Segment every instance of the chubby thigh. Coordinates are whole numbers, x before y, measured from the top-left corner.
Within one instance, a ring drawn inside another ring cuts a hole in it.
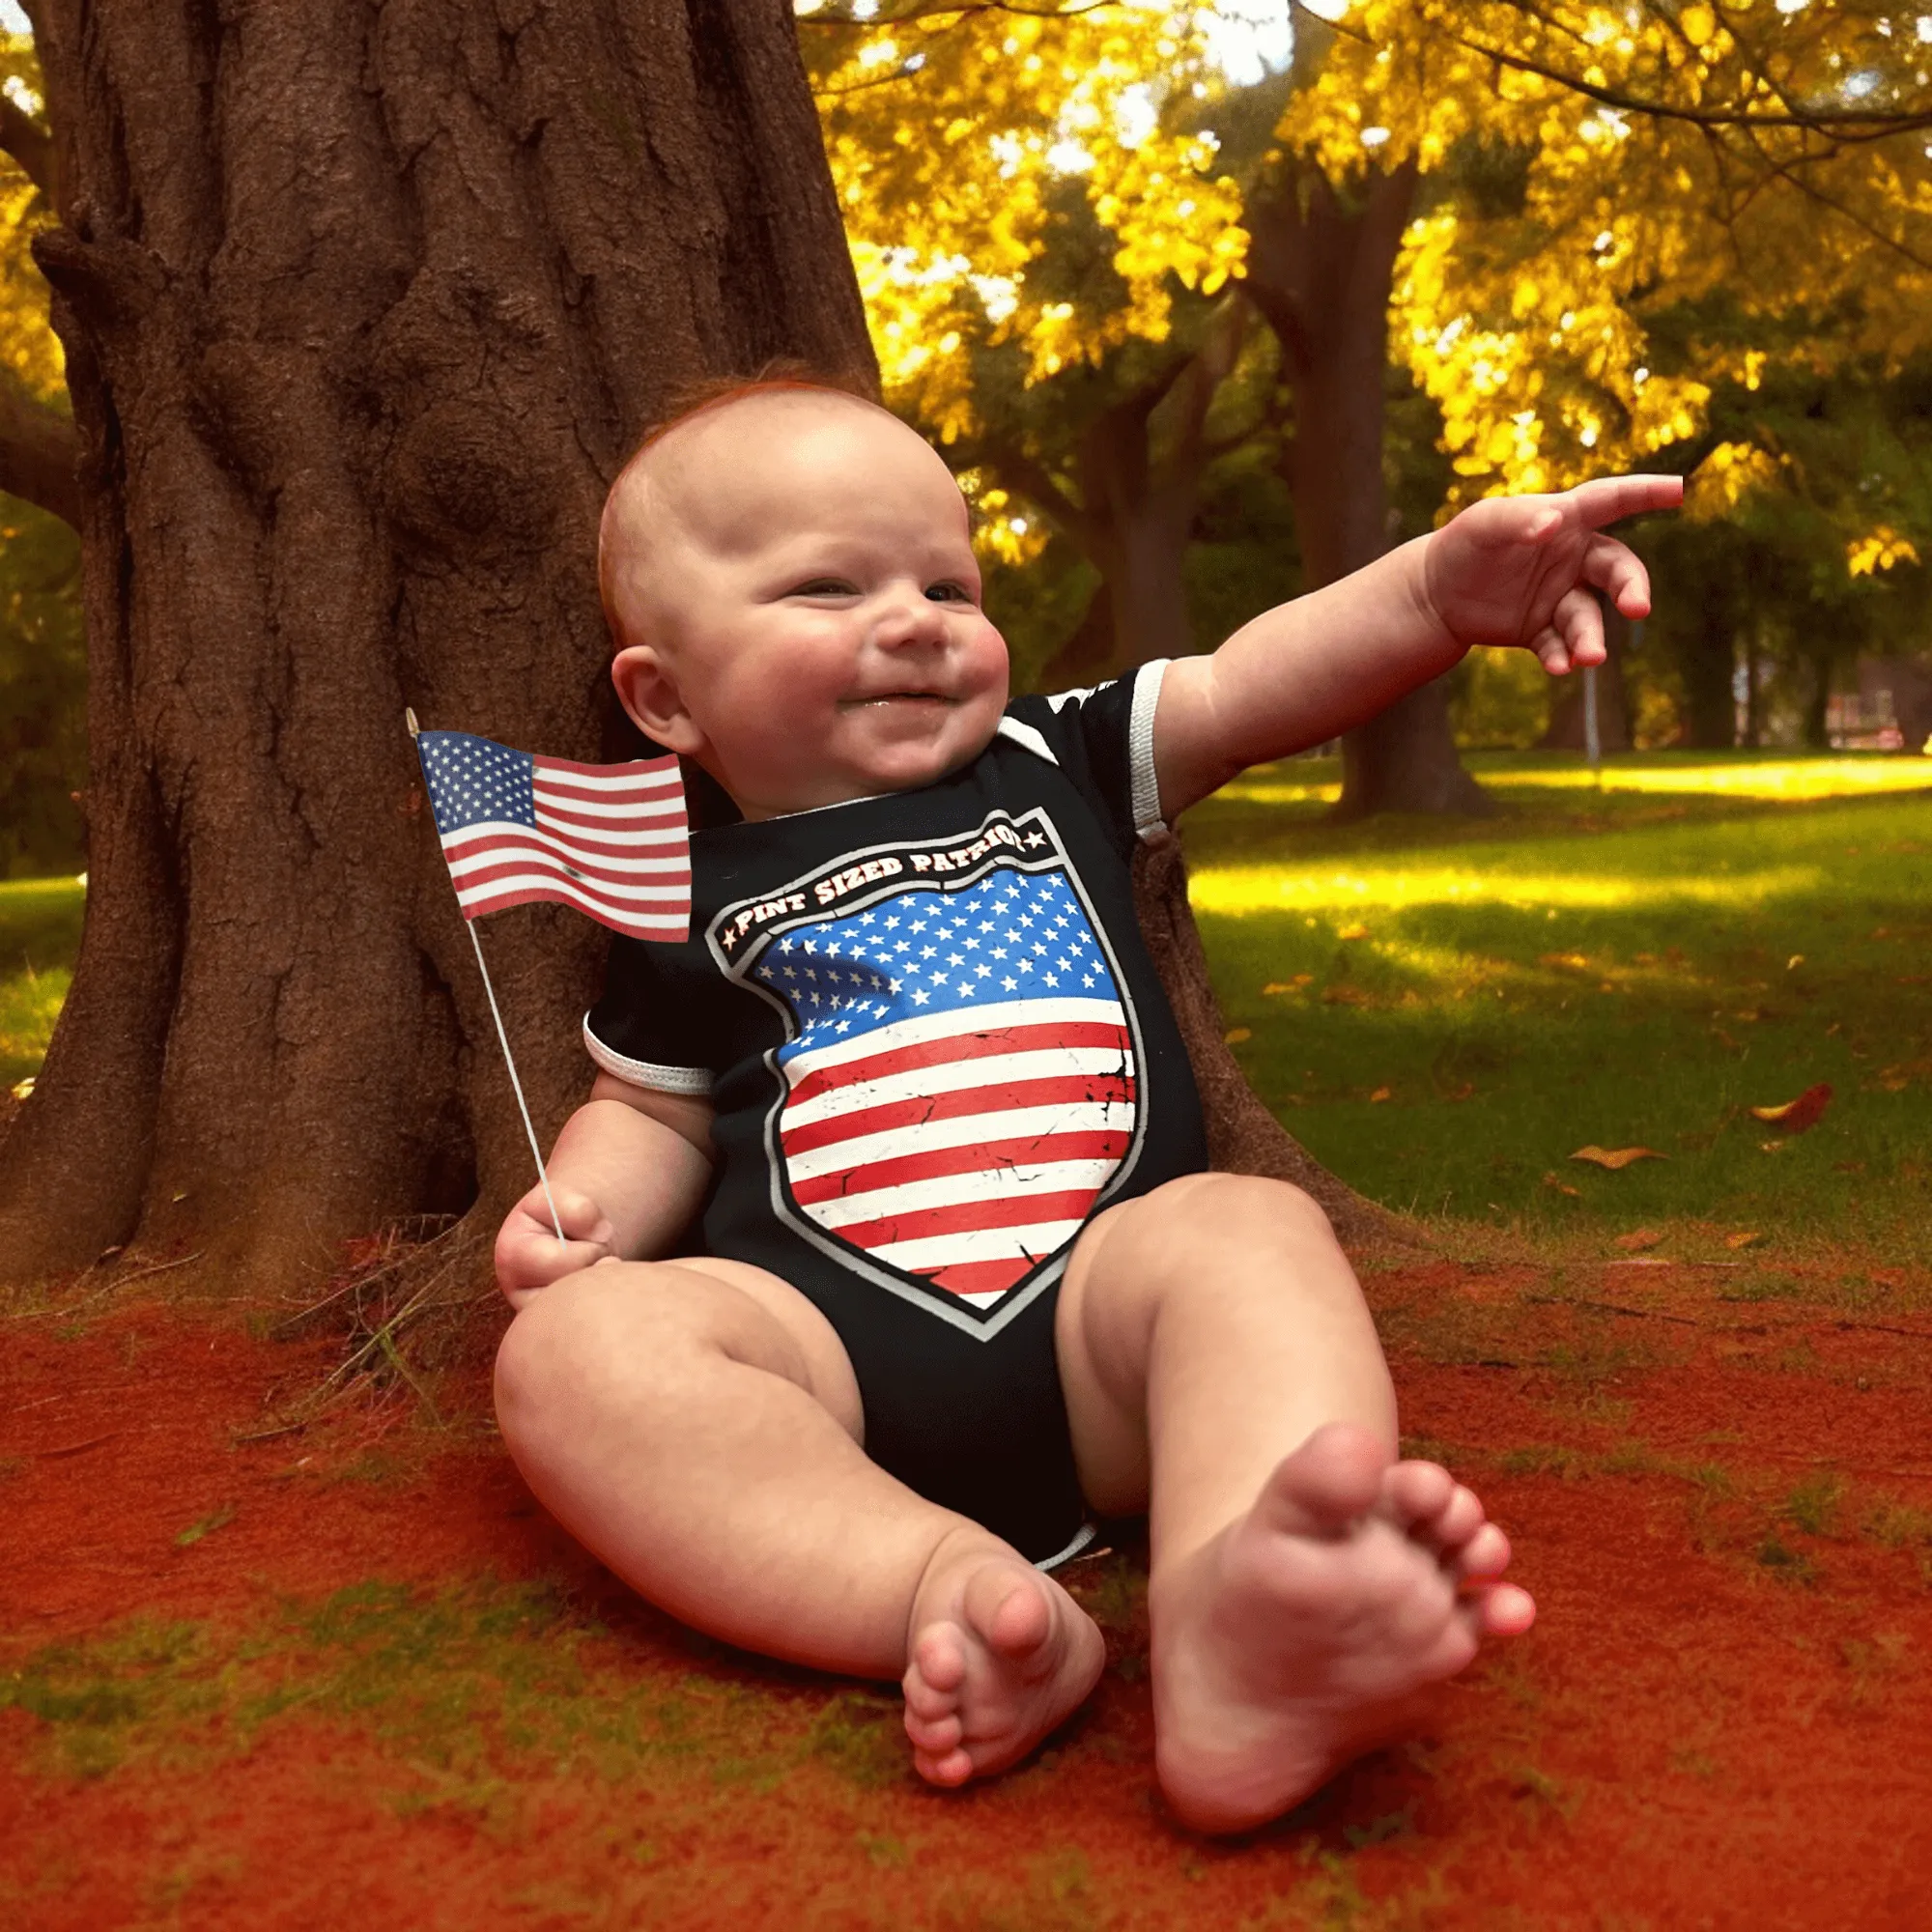
[[[531,1297],[505,1334],[497,1358],[496,1392],[499,1422],[520,1463],[544,1460],[548,1437],[569,1436],[571,1459],[596,1458],[594,1437],[607,1423],[616,1434],[612,1453],[635,1456],[637,1426],[651,1417],[680,1436],[685,1452],[699,1451],[712,1423],[702,1408],[711,1363],[749,1369],[791,1386],[855,1443],[864,1444],[861,1393],[845,1350],[829,1321],[807,1297],[774,1274],[744,1263],[695,1257],[667,1263],[605,1263],[554,1282]]]
[[[1326,1421],[1348,1420],[1370,1428],[1395,1452],[1397,1422],[1393,1390],[1369,1310],[1324,1213],[1309,1196],[1287,1182],[1208,1172],[1183,1177],[1104,1211],[1081,1234],[1069,1262],[1056,1313],[1056,1346],[1076,1466],[1087,1501],[1101,1515],[1151,1513],[1155,1539],[1205,1540],[1249,1506],[1271,1469]]]

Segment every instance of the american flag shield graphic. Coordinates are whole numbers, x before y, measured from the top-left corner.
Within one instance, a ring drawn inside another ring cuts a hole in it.
[[[976,881],[948,889],[923,881],[855,911],[793,924],[770,940],[748,976],[788,1008],[793,1036],[776,1056],[784,1087],[775,1125],[786,1183],[795,1208],[814,1226],[881,1264],[984,1313],[1069,1242],[1133,1146],[1139,1087],[1131,1028],[1107,956],[1065,871],[1000,865]]]

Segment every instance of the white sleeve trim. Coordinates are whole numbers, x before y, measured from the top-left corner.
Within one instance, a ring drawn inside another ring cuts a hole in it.
[[[714,1078],[708,1069],[660,1065],[635,1060],[616,1052],[598,1038],[591,1030],[587,1013],[582,1026],[583,1044],[590,1058],[604,1071],[639,1087],[661,1092],[702,1096],[710,1094]]]
[[[1143,664],[1136,678],[1130,714],[1128,747],[1132,810],[1136,834],[1144,839],[1168,831],[1160,811],[1158,780],[1154,760],[1154,721],[1165,673],[1171,660],[1161,659]]]

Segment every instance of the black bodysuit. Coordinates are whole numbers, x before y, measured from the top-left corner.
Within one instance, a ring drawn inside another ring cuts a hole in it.
[[[1056,1291],[1074,1238],[1094,1212],[1208,1164],[1190,1064],[1134,919],[1129,867],[1136,837],[1159,829],[1151,732],[1164,665],[1092,691],[1016,700],[977,760],[932,786],[694,835],[692,940],[680,946],[614,940],[604,993],[584,1024],[587,1048],[603,1069],[640,1086],[711,1097],[719,1164],[700,1222],[705,1252],[764,1266],[811,1298],[841,1337],[863,1395],[867,1453],[923,1496],[978,1520],[1040,1563],[1067,1555],[1085,1536],[1053,1342]]]

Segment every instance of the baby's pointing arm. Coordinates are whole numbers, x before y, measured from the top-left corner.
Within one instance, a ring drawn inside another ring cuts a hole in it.
[[[1423,538],[1401,547],[1343,580],[1262,613],[1210,655],[1176,660],[1165,673],[1155,721],[1154,753],[1163,818],[1169,821],[1248,767],[1324,742],[1365,722],[1405,694],[1454,666],[1463,650],[1421,595]]]

